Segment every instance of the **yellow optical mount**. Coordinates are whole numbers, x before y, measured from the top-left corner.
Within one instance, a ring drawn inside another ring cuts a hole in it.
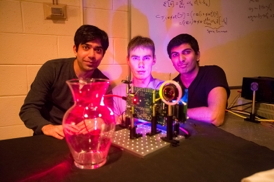
[[[180,100],[182,96],[182,90],[179,84],[176,82],[172,80],[168,80],[164,82],[163,82],[159,89],[159,94],[161,99],[165,104],[170,105],[176,105]]]

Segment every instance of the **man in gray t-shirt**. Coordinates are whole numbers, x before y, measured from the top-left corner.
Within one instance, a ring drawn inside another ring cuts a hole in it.
[[[147,88],[158,89],[163,82],[163,81],[153,78],[151,74],[152,68],[156,61],[155,52],[155,48],[154,43],[149,37],[136,36],[129,42],[127,50],[128,50],[127,62],[131,70],[132,76],[132,83],[134,87]],[[121,123],[123,114],[126,109],[126,101],[117,97],[113,97],[113,106],[114,106],[113,110],[116,116],[116,124]],[[114,87],[112,91],[114,95],[126,96],[127,84],[122,83]]]

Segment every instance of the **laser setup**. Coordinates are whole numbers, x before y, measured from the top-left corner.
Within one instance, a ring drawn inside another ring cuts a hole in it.
[[[187,118],[187,101],[188,95],[187,88],[183,91],[179,84],[172,80],[168,80],[162,83],[159,90],[147,88],[134,87],[131,81],[127,80],[123,80],[122,82],[127,85],[126,90],[127,96],[122,98],[126,101],[126,110],[121,124],[120,125],[123,129],[116,131],[114,137],[113,144],[141,157],[143,157],[164,147],[169,146],[178,146],[181,139],[182,140],[189,136],[189,132],[180,126],[180,123],[184,123]]]

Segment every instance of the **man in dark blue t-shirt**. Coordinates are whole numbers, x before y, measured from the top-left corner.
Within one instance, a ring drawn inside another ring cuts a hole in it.
[[[186,87],[188,90],[188,105],[187,116],[190,118],[214,124],[214,125],[218,126],[222,124],[224,120],[225,113],[227,102],[230,92],[226,78],[225,71],[224,73],[223,69],[217,66],[199,66],[200,56],[199,46],[197,40],[189,34],[180,34],[173,38],[169,43],[167,47],[167,51],[175,69],[179,72],[179,75],[173,80],[178,81],[184,91]]]

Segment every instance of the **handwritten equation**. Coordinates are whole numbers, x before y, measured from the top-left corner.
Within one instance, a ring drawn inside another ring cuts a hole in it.
[[[185,9],[188,6],[192,6],[197,5],[197,6],[201,5],[208,6],[209,8],[210,4],[210,0],[176,0],[178,1],[174,0],[168,0],[163,2],[163,6],[168,8],[172,7],[172,8],[176,7]]]
[[[223,15],[222,12],[228,12],[213,8],[215,1],[209,0],[162,0],[164,1],[159,1],[159,5],[166,10],[154,15],[154,18],[161,22],[170,22],[175,25],[180,26],[190,26],[197,25],[202,26],[206,28],[208,33],[227,33],[229,18],[230,14]],[[274,18],[274,0],[273,3],[268,0],[245,0],[245,7],[247,4],[247,14],[243,15],[248,17],[246,18],[251,21],[251,22],[270,19],[272,22]]]
[[[163,22],[171,21],[176,24],[180,26],[184,26],[201,25],[205,27],[211,29],[207,32],[214,33],[227,32],[226,30],[224,31],[216,31],[219,29],[226,26],[228,23],[228,19],[227,17],[223,17],[219,11],[211,10],[210,5],[211,7],[211,1],[209,0],[167,0],[162,2],[162,6],[167,9],[167,13],[170,8],[172,8],[172,14],[159,14],[155,15],[155,18]],[[203,11],[187,11],[187,9],[193,9],[194,5],[196,7],[204,7],[209,10]]]
[[[247,18],[253,22],[254,21],[265,19],[274,19],[273,3],[265,3],[259,0],[249,0],[250,7],[249,5],[248,9],[250,13]]]
[[[228,19],[227,17],[223,17],[221,16],[219,11],[210,11],[206,12],[200,11],[197,12],[192,11],[188,12],[178,12],[172,15],[166,16],[168,15],[156,15],[155,17],[163,22],[171,20],[177,20],[178,24],[183,26],[192,25],[203,25],[208,28],[214,29],[218,29],[227,25],[228,23]]]

